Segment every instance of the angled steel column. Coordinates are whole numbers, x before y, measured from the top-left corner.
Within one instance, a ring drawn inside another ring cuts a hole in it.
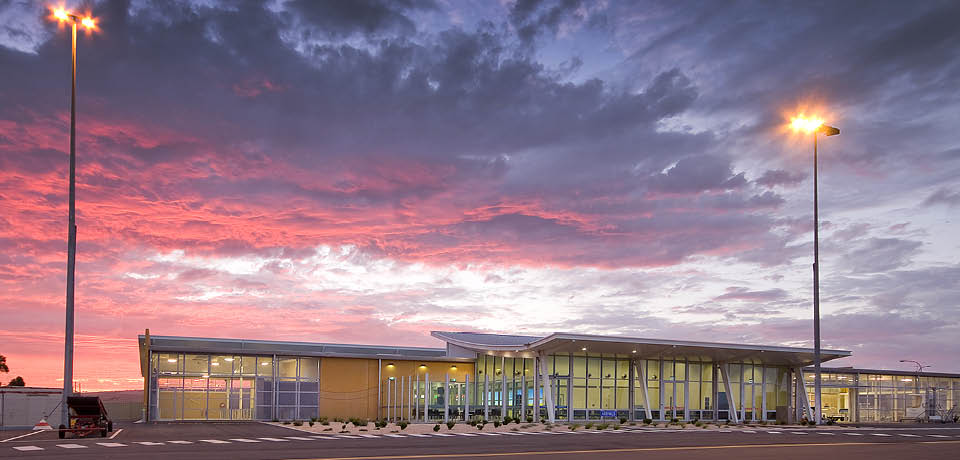
[[[797,376],[797,386],[798,396],[800,396],[804,411],[808,421],[814,420],[813,418],[814,414],[811,407],[808,395],[805,388],[805,377],[803,369],[798,367],[796,368]]]
[[[470,414],[470,384],[469,375],[465,373],[465,390],[464,413],[464,421],[468,421],[470,418],[469,412]]]
[[[733,398],[731,382],[729,376],[729,363],[721,363],[720,368],[721,376],[724,382],[724,386],[728,405],[728,420],[730,420],[736,424],[740,424],[736,405]]]
[[[425,387],[424,391],[425,395],[424,408],[423,421],[427,423],[429,415],[429,410],[431,394],[430,395],[431,390],[430,388],[429,373],[425,373]]]
[[[450,394],[449,377],[449,373],[445,373],[444,390],[444,412],[443,417],[444,423],[448,422],[449,418],[449,408]]]
[[[646,366],[642,365],[635,361],[634,364],[640,372],[640,379],[642,384],[641,389],[642,395],[644,399],[645,418],[652,420],[652,410],[650,406],[650,401],[648,387],[648,382],[646,372]]]
[[[538,354],[540,358],[541,377],[543,381],[544,397],[544,402],[546,406],[548,419],[549,423],[555,423],[555,409],[554,400],[552,394],[552,383],[548,373],[548,367],[546,359],[546,353],[541,351]]]
[[[507,398],[508,400],[507,392],[506,377],[505,356],[501,356],[501,385],[500,390],[501,408],[500,419],[502,420],[506,417],[507,409]]]

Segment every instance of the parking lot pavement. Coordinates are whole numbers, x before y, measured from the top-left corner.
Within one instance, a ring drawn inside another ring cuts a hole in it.
[[[721,430],[628,428],[620,430],[591,430],[539,432],[463,433],[434,433],[421,435],[387,432],[373,432],[362,435],[317,434],[286,427],[255,423],[189,423],[185,424],[139,424],[119,425],[110,438],[93,437],[61,440],[52,431],[15,439],[5,435],[0,446],[0,457],[24,458],[29,457],[82,459],[91,458],[148,458],[175,455],[183,457],[208,456],[257,459],[265,458],[313,458],[437,454],[468,452],[495,455],[524,452],[528,455],[552,452],[557,455],[611,455],[644,451],[688,449],[752,449],[781,447],[788,450],[808,450],[827,446],[847,448],[857,446],[877,458],[910,445],[934,449],[938,446],[949,446],[953,453],[960,447],[960,427],[929,428],[917,427],[836,430],[804,429],[779,429],[775,427],[734,428]],[[897,445],[893,451],[884,449]]]

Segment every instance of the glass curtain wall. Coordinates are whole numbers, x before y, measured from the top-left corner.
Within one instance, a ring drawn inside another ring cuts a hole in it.
[[[181,353],[151,353],[151,420],[268,420],[275,418],[286,420],[305,419],[318,416],[319,359],[310,357],[296,358],[281,357],[275,364],[272,356],[217,355]]]
[[[646,382],[642,381],[640,371],[631,369],[632,356],[580,352],[547,355],[547,367],[558,420],[603,420],[630,416],[632,379],[634,416],[639,419],[645,418],[643,387],[646,383],[652,418],[657,420],[682,419],[713,419],[719,409],[719,418],[724,421],[728,416],[727,400],[719,374],[712,361],[684,359],[642,359],[634,360],[646,370]],[[477,361],[476,382],[471,382],[470,403],[472,416],[485,417],[484,404],[489,403],[489,417],[501,417],[505,401],[507,416],[531,415],[534,395],[533,376],[537,371],[534,359],[508,358],[497,356],[480,356]],[[786,407],[789,393],[789,369],[750,363],[730,363],[731,385],[738,415],[746,416],[745,420],[775,420],[778,406]],[[541,416],[546,416],[541,389],[539,404]],[[484,392],[485,379],[489,384]],[[526,407],[521,409],[525,399]]]
[[[960,378],[953,378],[901,375],[869,374],[847,374],[823,373],[822,377],[823,387],[822,394],[823,414],[827,417],[844,421],[869,422],[902,422],[928,418],[951,421],[960,414]],[[809,399],[813,402],[813,374],[807,373],[805,384]]]

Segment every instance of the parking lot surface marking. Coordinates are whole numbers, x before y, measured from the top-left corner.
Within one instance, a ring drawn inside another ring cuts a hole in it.
[[[57,446],[62,448],[69,449],[76,449],[87,448],[87,446],[86,445],[76,444],[57,444]]]
[[[95,444],[97,444],[106,447],[125,447],[128,445],[121,443],[103,442],[99,442]]]
[[[39,451],[44,450],[43,448],[35,446],[16,446],[12,448],[19,451]]]

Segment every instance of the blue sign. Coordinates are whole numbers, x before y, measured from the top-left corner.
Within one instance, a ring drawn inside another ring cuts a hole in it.
[[[616,417],[618,411],[614,410],[601,410],[600,412],[601,417]]]

